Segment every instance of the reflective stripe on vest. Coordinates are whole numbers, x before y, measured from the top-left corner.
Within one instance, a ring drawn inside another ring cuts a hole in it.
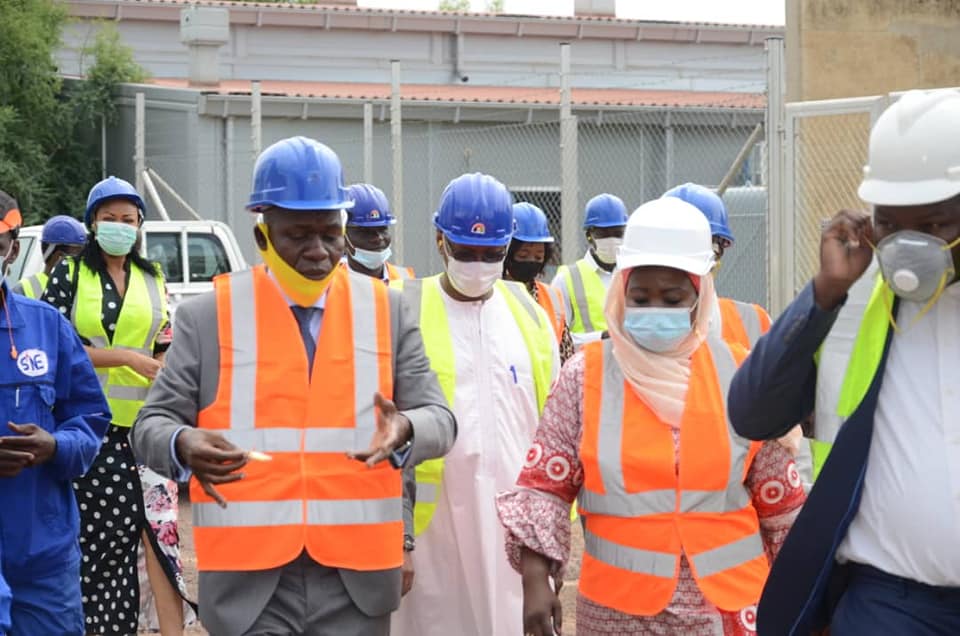
[[[48,275],[44,272],[40,272],[20,281],[21,294],[29,298],[36,299],[41,298],[48,281]]]
[[[601,562],[616,568],[636,572],[648,573],[654,577],[673,579],[677,565],[677,555],[673,553],[661,552],[632,548],[614,543],[587,532],[585,536],[585,549],[589,555]],[[691,557],[691,564],[700,577],[708,577],[725,571],[764,555],[764,547],[760,535],[756,533]]]
[[[674,488],[627,493],[622,466],[622,443],[624,431],[624,390],[607,389],[606,382],[617,382],[613,377],[605,376],[599,419],[598,456],[604,458],[600,465],[600,473],[604,486],[604,493],[593,492],[585,488],[581,492],[578,500],[583,509],[593,513],[629,517],[680,512],[696,512],[719,513],[740,509],[750,504],[750,493],[744,487],[729,487],[724,490],[678,490]],[[746,463],[753,445],[747,440],[735,434],[730,427],[731,436],[728,485],[741,484],[746,473]],[[708,343],[721,387],[729,386],[738,365],[728,348],[710,339]],[[617,369],[611,375],[619,373],[619,367],[612,353],[612,346],[604,349],[604,370]],[[726,414],[726,392],[721,397]]]
[[[220,432],[240,449],[270,452],[273,461],[247,464],[243,480],[219,487],[230,504],[222,509],[193,480],[191,484],[198,568],[202,570],[261,570],[285,565],[306,549],[314,560],[328,566],[360,570],[378,570],[399,567],[402,561],[402,509],[400,472],[384,462],[373,469],[346,457],[346,452],[367,447],[376,429],[375,392],[392,399],[393,389],[390,305],[387,289],[375,279],[339,269],[328,291],[312,372],[307,367],[306,353],[295,318],[272,278],[260,267],[215,279],[220,356],[220,377],[216,401],[199,413],[198,426]]]
[[[390,283],[394,288],[401,289],[421,328],[425,351],[449,406],[453,408],[456,383],[456,363],[439,274],[430,278]],[[553,374],[553,352],[556,347],[555,339],[545,313],[533,300],[522,284],[498,280],[494,291],[503,295],[520,331],[529,352],[538,409],[541,413],[552,384]],[[416,467],[417,496],[414,511],[415,534],[420,534],[426,530],[432,520],[440,496],[443,473],[443,458],[424,461]]]
[[[726,393],[739,362],[733,348],[713,337],[693,354],[686,408],[680,426],[679,471],[676,462],[673,428],[662,423],[626,383],[608,341],[585,345],[584,428],[580,451],[585,480],[578,499],[583,521],[586,545],[579,591],[593,601],[629,614],[653,616],[668,606],[677,585],[681,554],[686,556],[699,587],[708,600],[725,611],[737,611],[758,601],[768,569],[757,516],[744,481],[760,445],[735,434],[726,417]]]
[[[553,327],[558,344],[561,341],[566,321],[562,294],[556,289],[551,286],[536,280],[537,294],[537,301],[544,310],[550,319]]]
[[[764,310],[755,305],[726,298],[718,298],[722,324],[722,335],[724,340],[729,343],[737,343],[749,350],[754,348],[756,341],[770,329],[770,321]]]
[[[416,278],[415,277],[413,268],[405,267],[399,267],[387,262],[385,265],[388,279],[389,281],[396,280],[408,280]]]
[[[894,306],[894,294],[879,276],[876,262],[849,290],[847,300],[817,354],[817,382],[814,424],[814,438],[811,442],[814,479],[818,476],[828,456],[834,440],[844,421],[853,414],[866,394],[879,367],[890,325],[889,313]]]
[[[208,528],[215,527],[252,527],[302,525],[305,517],[307,525],[366,525],[402,521],[394,499],[367,500],[307,500],[305,515],[303,502],[296,500],[231,502],[226,509],[215,503],[195,503],[194,518],[197,525]]]
[[[571,332],[578,333],[589,333],[599,331],[605,331],[607,327],[603,312],[606,294],[606,289],[595,269],[584,258],[569,266],[562,266],[560,270],[566,273],[566,288],[565,292],[570,301],[573,311],[573,318],[570,328]]]
[[[167,301],[163,278],[158,268],[153,276],[144,273],[139,267],[131,265],[128,272],[127,285],[112,341],[103,326],[102,315],[103,294],[101,277],[80,260],[68,259],[68,274],[73,280],[75,267],[79,261],[79,271],[76,276],[77,284],[70,318],[79,335],[87,340],[95,348],[109,350],[128,350],[153,358],[153,348],[162,326],[168,319]],[[127,366],[95,369],[111,409],[114,425],[128,427],[132,425],[146,397],[151,381]]]

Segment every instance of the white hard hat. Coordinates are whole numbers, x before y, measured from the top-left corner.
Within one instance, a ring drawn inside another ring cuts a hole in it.
[[[617,267],[622,270],[643,266],[662,266],[678,269],[700,276],[708,274],[714,263],[711,228],[705,216],[694,206],[678,198],[666,197],[650,201],[640,206],[630,216],[626,226],[623,244],[619,249],[617,257]]]
[[[960,194],[960,91],[949,89],[928,91],[909,91],[879,117],[870,134],[868,162],[864,169],[864,179],[859,188],[858,194],[862,200],[875,205],[904,206],[929,204],[946,200]]]

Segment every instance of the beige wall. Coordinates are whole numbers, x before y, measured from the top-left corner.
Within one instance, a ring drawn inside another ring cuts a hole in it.
[[[822,99],[878,94],[899,90],[960,85],[960,0],[787,0],[787,97],[788,101]]]
[[[960,0],[786,0],[786,86],[788,102],[867,96],[914,88],[960,86]],[[844,207],[866,208],[856,195],[866,157],[870,123],[868,114],[808,116],[797,124],[794,202],[797,286],[804,284],[815,273],[819,259],[819,223]]]

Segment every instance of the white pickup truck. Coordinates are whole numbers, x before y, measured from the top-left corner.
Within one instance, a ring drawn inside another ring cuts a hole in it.
[[[243,270],[248,267],[231,229],[225,223],[213,221],[146,221],[143,225],[143,253],[148,259],[159,263],[165,276],[172,318],[179,301],[213,289],[212,278],[221,273]],[[40,243],[42,226],[25,226],[20,232],[20,254],[12,265],[8,275],[10,281],[17,281],[44,269]]]

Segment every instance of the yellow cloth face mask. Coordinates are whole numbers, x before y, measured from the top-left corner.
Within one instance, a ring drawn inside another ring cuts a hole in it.
[[[267,245],[266,249],[258,248],[264,262],[275,277],[280,287],[289,298],[300,307],[312,307],[325,292],[332,280],[337,270],[338,265],[334,264],[327,276],[321,280],[314,280],[305,277],[284,261],[276,251],[271,241],[266,223],[258,223],[257,226],[264,235]]]

